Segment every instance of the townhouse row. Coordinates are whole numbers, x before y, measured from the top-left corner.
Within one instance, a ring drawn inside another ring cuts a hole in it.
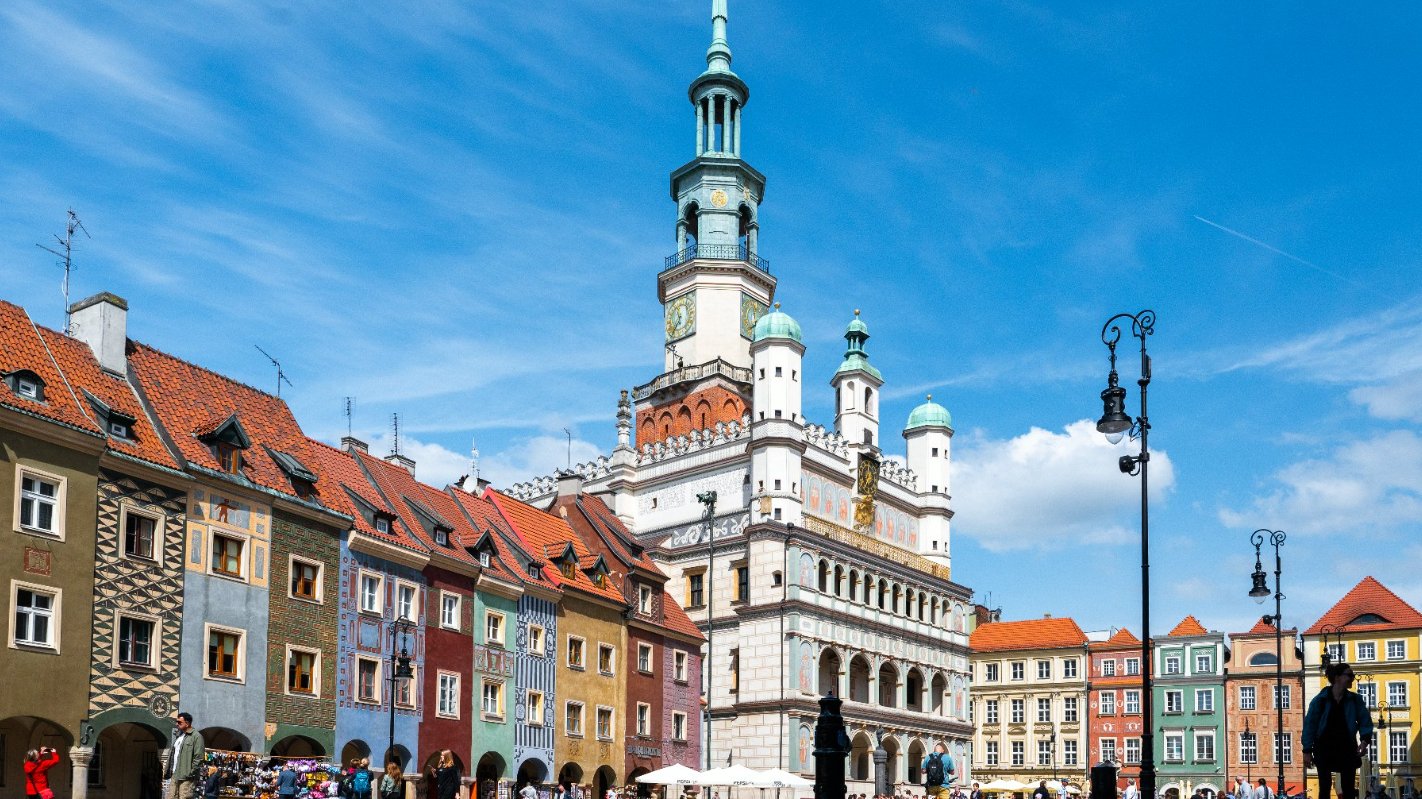
[[[577,782],[600,791],[662,765],[698,763],[702,635],[666,589],[666,578],[608,507],[568,476],[549,507],[535,508],[468,478],[442,489],[420,483],[413,460],[397,454],[379,459],[354,437],[333,448],[306,436],[283,400],[127,338],[127,305],[121,298],[105,293],[73,305],[70,336],[36,325],[21,307],[0,303],[0,493],[6,587],[7,644],[0,657],[8,688],[0,699],[0,796],[22,796],[21,761],[27,748],[52,745],[67,756],[51,780],[60,794],[117,799],[156,796],[176,712],[190,712],[210,749],[347,760],[360,755],[417,771],[442,749],[451,749],[478,796],[505,796],[515,783]]]
[[[1299,744],[1307,701],[1324,686],[1323,670],[1329,662],[1348,661],[1359,676],[1357,688],[1374,710],[1379,730],[1370,759],[1380,770],[1382,781],[1400,788],[1422,773],[1422,744],[1418,700],[1422,684],[1422,614],[1373,578],[1367,576],[1300,635],[1297,629],[1278,630],[1265,618],[1245,632],[1229,635],[1208,629],[1189,615],[1145,651],[1141,641],[1124,628],[1105,634],[1087,634],[1070,617],[983,623],[971,635],[973,721],[976,729],[972,760],[977,780],[1062,780],[1085,789],[1089,767],[1102,762],[1118,764],[1121,785],[1140,776],[1146,724],[1152,729],[1157,788],[1162,796],[1180,799],[1201,790],[1210,795],[1229,792],[1236,777],[1275,785],[1282,764],[1286,787],[1303,787],[1305,776]],[[1144,717],[1142,664],[1148,671],[1153,708],[1150,721]]]

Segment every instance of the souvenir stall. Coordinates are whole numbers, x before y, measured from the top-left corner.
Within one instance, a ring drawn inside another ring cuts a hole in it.
[[[284,765],[289,764],[298,773],[298,788],[297,799],[334,799],[339,796],[338,784],[342,775],[340,767],[322,759],[272,757],[256,753],[223,751],[208,749],[206,755],[206,765],[217,767],[220,781],[219,796],[229,799],[276,799],[277,778]]]

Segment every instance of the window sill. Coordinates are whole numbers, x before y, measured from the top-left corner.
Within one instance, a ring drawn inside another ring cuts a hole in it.
[[[16,526],[15,531],[19,533],[49,540],[60,541],[64,541],[64,534],[62,530],[58,531],[54,531],[24,526]]]
[[[207,575],[217,578],[237,583],[244,584],[248,583],[247,579],[243,576],[239,574],[232,574],[215,571],[209,571]]]
[[[130,662],[119,661],[117,665],[118,669],[131,672],[138,672],[154,674],[158,673],[158,668],[150,663]]]
[[[324,605],[323,599],[311,597],[304,597],[291,594],[288,594],[288,598],[292,600],[314,605]]]
[[[458,720],[460,716],[451,714],[437,712],[436,715],[438,718],[452,720]]]
[[[581,739],[585,736],[581,732],[565,731],[566,737]]]
[[[57,647],[51,644],[29,642],[23,641],[11,641],[11,648],[33,653],[58,655],[59,651]]]
[[[372,609],[362,608],[358,610],[358,615],[365,616],[376,617],[378,618],[383,616],[383,610],[379,609]]]
[[[290,697],[308,699],[316,699],[320,698],[318,694],[314,692],[298,691],[289,689],[285,691],[285,695]]]
[[[567,668],[578,671],[586,671],[586,667],[580,664],[576,664],[568,663]]]
[[[482,720],[488,722],[503,723],[505,719],[503,714],[491,714],[486,712],[481,715]]]
[[[611,677],[615,676],[615,672],[610,671],[606,671],[599,669],[599,675],[607,677]]]
[[[238,685],[245,684],[245,680],[241,677],[232,675],[216,675],[208,673],[204,675],[204,679],[210,681]]]

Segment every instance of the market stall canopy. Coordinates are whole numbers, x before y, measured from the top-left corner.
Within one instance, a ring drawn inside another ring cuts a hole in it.
[[[698,771],[680,764],[674,764],[637,777],[636,782],[648,784],[671,785],[677,784],[684,785],[702,784],[698,782],[702,775]]]
[[[759,787],[809,787],[814,785],[813,781],[782,769],[771,769],[760,772],[759,780],[750,784]]]
[[[733,765],[727,767],[708,770],[698,776],[696,784],[706,786],[754,785],[763,777],[760,773],[741,765]]]

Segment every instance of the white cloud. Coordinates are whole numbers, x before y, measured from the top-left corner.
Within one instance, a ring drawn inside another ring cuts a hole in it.
[[[1225,524],[1234,527],[1267,526],[1289,532],[1343,534],[1351,532],[1383,534],[1414,525],[1422,515],[1422,437],[1412,431],[1383,432],[1339,447],[1325,457],[1298,461],[1275,474],[1275,486],[1244,509],[1221,509],[1219,516]]]
[[[1378,419],[1422,422],[1422,369],[1402,373],[1382,383],[1354,388],[1349,394],[1349,398],[1356,403],[1365,407],[1370,415]]]
[[[424,442],[403,434],[400,440],[401,454],[417,462],[415,474],[420,482],[440,488],[450,484],[469,471],[470,455],[457,453],[437,443]],[[371,454],[382,457],[390,451],[390,435],[384,434],[374,437],[368,442]]]
[[[481,458],[480,473],[482,478],[491,481],[495,488],[506,488],[511,484],[528,480],[535,477],[547,476],[568,465],[571,452],[571,463],[576,464],[593,460],[603,453],[597,446],[587,441],[574,437],[570,445],[568,439],[562,435],[542,434],[516,440],[507,448],[486,458]]]
[[[985,548],[996,552],[1030,549],[1054,549],[1079,546],[1084,543],[1111,544],[1132,540],[1140,534],[1134,511],[1138,506],[1139,482],[1120,473],[1116,460],[1130,451],[1125,445],[1111,446],[1089,420],[1079,420],[1056,432],[1035,427],[1011,440],[970,439],[955,451],[955,530],[973,538]],[[1150,481],[1152,499],[1159,499],[1175,485],[1174,468],[1166,452],[1151,452]]]

